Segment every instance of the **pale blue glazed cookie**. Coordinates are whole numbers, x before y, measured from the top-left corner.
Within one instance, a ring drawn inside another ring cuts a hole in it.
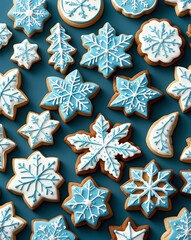
[[[13,34],[12,33],[7,27],[8,26],[4,23],[0,23],[0,51],[1,49],[1,48],[7,45],[9,41]]]
[[[180,170],[180,175],[182,179],[184,182],[184,184],[180,191],[181,193],[187,196],[191,197],[191,170],[182,170],[181,172]]]

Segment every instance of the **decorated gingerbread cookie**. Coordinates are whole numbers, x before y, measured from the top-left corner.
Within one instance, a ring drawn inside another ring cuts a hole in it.
[[[56,120],[51,120],[50,112],[49,111],[45,111],[44,113],[38,114],[33,112],[29,112],[27,118],[27,123],[18,130],[19,135],[20,134],[27,139],[29,144],[31,148],[32,149],[36,148],[42,145],[53,145],[53,134],[57,131],[60,126],[60,122]]]
[[[54,218],[49,221],[42,219],[33,220],[32,223],[32,234],[30,240],[66,240],[64,239],[71,240],[76,240],[78,239],[76,235],[70,231],[69,232],[68,227],[64,217],[61,215]]]
[[[14,28],[19,30],[22,29],[28,37],[32,37],[36,32],[42,32],[43,30],[45,20],[46,22],[51,16],[51,15],[46,9],[47,1],[45,0],[13,0],[13,5],[12,9],[8,12],[8,16],[14,21]]]
[[[61,73],[64,74],[66,73],[69,66],[70,65],[74,64],[75,61],[74,60],[72,57],[72,56],[76,51],[76,49],[74,48],[68,43],[71,39],[71,37],[65,33],[65,29],[62,27],[60,23],[58,23],[49,31],[51,31],[51,35],[46,39],[47,42],[51,44],[51,45],[48,50],[48,53],[52,54],[52,56],[49,60],[49,64],[54,65],[54,69],[56,70],[60,70]]]
[[[65,0],[58,0],[58,8],[60,15],[65,22],[70,25],[74,27],[81,28],[89,27],[95,23],[99,20],[103,13],[104,8],[104,4],[103,0],[69,0],[71,1]]]
[[[175,112],[168,115],[166,115],[160,118],[160,119],[153,123],[149,130],[147,134],[146,141],[147,145],[151,151],[153,153],[158,156],[165,158],[172,158],[174,154],[174,152],[172,144],[172,135],[178,121],[179,113]]]
[[[2,114],[9,118],[9,119],[14,120],[16,116],[17,108],[21,107],[25,105],[29,102],[28,98],[25,95],[20,89],[21,83],[21,74],[19,70],[20,69],[13,69],[9,71],[4,75],[0,73],[0,114]]]
[[[64,181],[63,177],[58,173],[60,161],[58,158],[52,157],[47,158],[42,155],[39,151],[37,151],[30,155],[28,159],[13,159],[13,169],[15,176],[11,178],[7,185],[7,189],[17,195],[21,195],[28,207],[32,210],[36,209],[44,200],[52,202],[59,202],[60,198],[59,191],[58,189],[60,188]]]
[[[124,164],[123,162],[119,161],[119,159],[123,159],[125,161],[129,161],[133,159],[142,155],[140,148],[135,146],[134,144],[128,141],[131,135],[132,129],[131,123],[119,124],[114,125],[112,129],[112,123],[101,114],[99,114],[95,121],[91,124],[90,129],[90,133],[84,131],[80,131],[74,134],[69,135],[65,137],[65,142],[71,147],[74,152],[78,153],[82,153],[78,158],[76,164],[76,173],[80,175],[83,174],[92,173],[96,171],[99,164],[102,172],[111,178],[116,181],[120,181],[123,172]]]
[[[0,238],[2,240],[16,240],[16,235],[24,229],[27,224],[27,222],[23,219],[20,217],[15,215],[15,210],[13,202],[9,202],[1,206],[0,207],[0,221],[1,225]]]
[[[121,226],[109,226],[110,233],[112,238],[110,239],[113,240],[146,240],[148,239],[149,231],[149,226],[147,225],[145,225],[137,227],[133,221],[128,216]]]
[[[8,26],[4,23],[0,23],[0,49],[1,51],[2,47],[6,46],[8,43],[13,34],[12,33],[7,27]]]
[[[181,189],[180,191],[181,193],[182,194],[186,196],[191,197],[191,170],[184,170],[180,171],[180,176],[184,183],[184,184]]]
[[[164,2],[168,5],[175,6],[175,9],[177,16],[182,17],[186,15],[186,14],[190,14],[191,16],[191,1],[189,0],[164,0]]]
[[[17,146],[16,143],[11,140],[7,138],[6,137],[5,131],[3,126],[4,125],[0,124],[0,171],[5,172],[6,168],[7,160],[7,154],[10,152]]]
[[[155,160],[150,161],[144,168],[130,168],[129,174],[131,179],[129,180],[121,186],[121,189],[128,197],[125,204],[125,210],[141,210],[144,215],[148,218],[150,218],[154,215],[157,210],[167,211],[172,209],[170,197],[171,198],[177,193],[177,189],[171,184],[171,182],[173,175],[173,170],[161,170]]]
[[[180,157],[180,161],[187,163],[191,163],[191,138],[187,138],[186,140],[187,144],[187,147],[185,147]]]
[[[191,237],[191,231],[190,227],[191,217],[191,213],[185,208],[184,208],[179,212],[178,216],[170,217],[164,219],[164,223],[166,230],[166,232],[162,235],[161,240],[183,240],[189,240]]]
[[[84,54],[80,63],[82,67],[83,66],[91,69],[97,66],[100,73],[102,73],[105,78],[109,78],[116,69],[117,67],[122,68],[128,68],[133,66],[132,62],[132,58],[130,54],[126,53],[127,50],[131,48],[134,39],[132,35],[128,35],[122,34],[120,36],[116,36],[116,32],[114,28],[107,22],[99,31],[99,35],[92,34],[86,35],[82,35],[83,46],[89,51],[85,54]]]
[[[154,66],[159,65],[166,67],[172,65],[176,61],[182,58],[184,52],[183,51],[185,44],[185,40],[182,35],[181,31],[178,27],[173,25],[169,20],[163,19],[159,20],[154,18],[147,21],[143,23],[140,29],[136,34],[135,39],[138,46],[137,49],[140,56],[144,57],[145,61],[149,64]]]
[[[67,123],[71,120],[78,114],[86,116],[92,116],[93,107],[90,100],[97,95],[101,88],[96,84],[89,82],[84,82],[78,70],[74,70],[74,71],[67,75],[64,80],[60,78],[56,77],[47,77],[47,84],[49,92],[43,99],[40,106],[47,109],[54,110],[59,109],[59,113],[63,121]]]
[[[111,218],[113,215],[112,211],[108,202],[111,196],[111,191],[105,188],[99,187],[96,183],[91,177],[88,177],[83,180],[81,184],[75,183],[69,183],[68,187],[69,195],[64,201],[62,205],[65,211],[71,214],[71,219],[75,227],[78,227],[86,224],[90,227],[94,229],[98,229],[101,224],[101,220]]]
[[[114,110],[122,110],[127,117],[131,115],[136,114],[146,119],[150,118],[149,117],[150,109],[150,105],[158,100],[163,96],[162,92],[155,88],[150,86],[150,78],[149,73],[147,70],[141,72],[137,74],[132,78],[130,78],[123,76],[116,76],[114,79],[113,87],[115,92],[114,96],[111,99],[108,105],[108,107]]]
[[[11,60],[16,63],[18,63],[19,66],[24,68],[28,70],[31,68],[32,64],[40,61],[41,59],[41,58],[37,52],[38,48],[38,45],[36,44],[31,44],[26,38],[24,41],[18,44],[14,44],[13,46],[14,50],[14,54],[11,56]]]
[[[172,97],[178,100],[179,100],[179,104],[182,111],[184,113],[188,112],[191,108],[191,68],[191,64],[187,69],[183,67],[176,67],[175,70],[175,80],[169,85],[167,89],[167,93]]]
[[[148,14],[152,12],[156,7],[158,3],[158,0],[111,0],[112,3],[115,9],[123,14],[128,17],[134,18],[138,18],[144,15],[144,14]]]
[[[188,29],[186,33],[186,34],[191,40],[191,24],[188,25]],[[189,45],[191,48],[191,43]]]

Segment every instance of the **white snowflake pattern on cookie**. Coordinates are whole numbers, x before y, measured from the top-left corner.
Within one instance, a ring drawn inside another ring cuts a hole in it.
[[[13,34],[12,33],[7,27],[7,25],[3,23],[0,23],[0,50],[4,45],[5,47],[8,43]]]
[[[166,4],[170,5],[175,6],[175,8],[177,15],[182,17],[183,16],[187,14],[190,14],[191,16],[191,0],[164,0]]]

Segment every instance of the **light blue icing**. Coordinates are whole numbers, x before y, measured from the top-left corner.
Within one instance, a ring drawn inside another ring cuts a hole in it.
[[[3,46],[7,45],[8,42],[12,35],[12,32],[9,31],[6,25],[7,24],[0,24],[0,50]]]
[[[155,7],[157,1],[155,0],[113,0],[113,3],[119,8],[125,12],[123,13],[130,14],[131,14],[135,16],[144,13],[146,11],[148,11],[153,8]]]
[[[14,2],[14,6],[9,13],[10,16],[15,19],[15,27],[19,28],[23,28],[25,32],[29,35],[33,34],[35,31],[39,31],[42,30],[43,26],[43,22],[50,16],[50,13],[46,10],[45,5],[46,7],[46,0],[15,0]]]
[[[169,237],[168,236],[168,240],[190,240],[191,238],[191,213],[186,210],[185,210],[180,218],[172,220],[169,221],[169,222],[171,229],[171,233]]]
[[[89,50],[83,57],[81,61],[81,66],[91,67],[98,66],[99,70],[105,77],[109,77],[115,70],[116,67],[122,67],[120,68],[128,67],[132,67],[131,56],[125,52],[129,48],[130,48],[133,41],[133,35],[127,35],[121,34],[120,36],[116,36],[115,29],[108,23],[106,23],[103,28],[99,29],[99,35],[95,36],[94,34],[86,35],[82,35],[83,45],[89,49]]]
[[[183,3],[182,7],[184,8],[188,6],[186,5],[191,3],[191,0],[180,0],[180,2],[184,2]]]
[[[181,173],[184,178],[186,182],[186,184],[182,190],[181,189],[182,192],[187,194],[191,194],[191,172],[189,171],[181,171]]]
[[[139,113],[143,116],[148,117],[148,102],[155,99],[160,97],[162,95],[159,92],[147,87],[148,83],[148,81],[146,73],[141,74],[139,77],[132,81],[127,80],[121,77],[117,77],[116,80],[116,84],[119,95],[110,105],[112,107],[121,108],[121,107],[125,108],[125,112],[129,115],[135,112]]]
[[[75,214],[74,215],[75,224],[78,224],[84,221],[94,226],[96,226],[100,217],[104,217],[108,215],[109,215],[109,211],[107,210],[106,201],[109,191],[100,189],[96,187],[91,179],[88,179],[84,184],[82,187],[74,186],[72,186],[72,198],[68,201],[67,201],[64,206]]]
[[[62,240],[74,240],[76,239],[75,235],[71,232],[67,230],[66,224],[64,218],[61,216],[59,216],[48,222],[44,221],[35,221],[34,223],[33,230],[34,228],[34,233],[31,240],[57,240],[55,239]]]
[[[169,196],[175,192],[176,192],[176,189],[168,182],[171,175],[171,171],[159,171],[158,167],[156,166],[155,162],[151,161],[148,166],[144,169],[131,169],[131,177],[132,181],[130,181],[123,185],[123,190],[129,195],[128,202],[128,207],[132,207],[141,206],[147,216],[150,216],[155,209],[156,208],[163,208],[167,209],[169,207],[168,198]],[[149,180],[147,182],[143,176],[145,174],[148,176]],[[154,197],[157,199],[156,203],[151,199]],[[144,198],[146,199],[142,202],[143,197]],[[160,195],[161,191],[164,194]],[[161,184],[161,186],[158,185]]]
[[[75,48],[72,47],[68,42],[71,38],[70,36],[65,33],[65,29],[62,27],[60,23],[58,23],[52,28],[51,33],[52,33],[48,40],[51,44],[50,48],[47,50],[54,55],[50,58],[49,63],[53,63],[56,69],[60,69],[61,72],[65,72],[66,71],[69,64],[74,62],[73,58],[71,57],[71,53],[73,53],[75,52]]]
[[[48,79],[48,83],[51,90],[51,91],[42,102],[41,105],[44,107],[53,107],[51,108],[59,107],[59,112],[61,116],[62,117],[66,120],[68,120],[74,116],[77,111],[78,111],[85,114],[91,114],[92,110],[92,106],[91,102],[88,97],[90,97],[98,91],[99,87],[99,86],[93,83],[83,83],[82,78],[78,70],[74,70],[74,71],[67,75],[64,81],[63,79],[56,77],[49,77]]]

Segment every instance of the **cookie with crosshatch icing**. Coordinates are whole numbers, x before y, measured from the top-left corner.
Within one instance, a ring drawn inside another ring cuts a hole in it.
[[[51,157],[46,157],[42,155],[40,151],[36,151],[31,154],[28,159],[13,159],[13,170],[15,175],[10,179],[8,183],[6,188],[11,192],[17,195],[22,196],[24,200],[27,205],[31,210],[35,210],[43,201],[55,202],[59,202],[60,198],[59,189],[64,182],[63,177],[58,173],[60,162],[59,158]]]
[[[109,202],[111,196],[111,192],[108,188],[99,187],[94,180],[90,177],[86,177],[80,184],[76,183],[69,183],[68,187],[69,195],[64,201],[62,205],[63,209],[71,215],[71,219],[75,227],[77,227],[88,224],[87,225],[95,230],[99,228],[101,224],[101,220],[108,219],[112,217],[113,213],[110,206],[108,202]]]
[[[155,160],[150,161],[144,168],[130,168],[129,173],[130,179],[121,186],[121,189],[128,198],[125,203],[125,210],[141,210],[144,215],[148,218],[150,218],[154,215],[157,210],[167,211],[172,209],[171,199],[177,192],[177,190],[171,183],[173,175],[173,170],[161,170]]]
[[[176,61],[182,58],[184,51],[183,51],[185,44],[185,40],[182,35],[181,29],[174,25],[167,19],[160,19],[153,18],[143,23],[139,31],[136,33],[135,38],[137,44],[137,48],[139,55],[143,57],[146,62],[150,65],[154,66],[159,65],[165,67],[172,65]]]
[[[81,28],[89,27],[90,26],[97,22],[101,17],[103,13],[104,7],[104,1],[102,0],[69,0],[71,1],[65,0],[58,0],[58,7],[59,13],[63,20],[68,24],[74,27]]]
[[[187,163],[191,163],[191,137],[186,139],[187,145],[187,147],[185,147],[180,157],[180,161]]]
[[[50,221],[42,219],[37,219],[32,221],[32,234],[30,239],[33,240],[49,240],[47,239],[53,240],[57,240],[55,239],[62,240],[66,240],[64,239],[71,240],[77,240],[78,238],[76,235],[69,230],[68,231],[68,227],[64,217],[61,215],[50,220]]]
[[[114,7],[117,11],[122,12],[122,14],[128,17],[134,18],[138,18],[144,15],[144,14],[148,14],[152,12],[156,7],[158,3],[158,0],[111,0],[112,3]]]
[[[172,142],[172,135],[178,121],[179,113],[175,112],[170,114],[162,117],[160,119],[153,123],[149,130],[147,134],[146,141],[147,145],[151,151],[153,153],[158,156],[165,158],[172,158],[174,154],[174,152]]]
[[[158,100],[164,95],[162,92],[155,88],[150,86],[150,78],[149,73],[147,70],[141,72],[137,74],[132,78],[130,78],[123,76],[117,76],[115,77],[113,82],[113,86],[115,93],[113,97],[111,99],[108,105],[109,108],[115,110],[122,110],[127,117],[133,114],[136,114],[146,119],[150,118],[149,117],[150,109],[150,105]]]
[[[116,181],[120,181],[123,173],[124,166],[125,166],[123,162],[119,161],[121,159],[125,161],[129,161],[141,156],[142,154],[141,149],[132,143],[128,141],[131,135],[132,129],[131,123],[120,124],[118,123],[112,127],[112,123],[101,114],[100,113],[95,120],[90,126],[90,132],[80,131],[76,133],[65,136],[65,142],[71,147],[74,152],[78,153],[82,153],[78,158],[76,164],[76,173],[80,175],[83,174],[88,174],[97,171],[99,164],[102,172],[111,178]]]
[[[188,14],[191,15],[191,1],[189,0],[164,0],[164,2],[168,5],[175,6],[175,9],[177,16],[182,17]]]
[[[12,33],[7,27],[8,26],[4,23],[0,23],[0,49],[1,51],[2,47],[6,46],[8,43],[13,34]]]
[[[109,230],[112,238],[110,239],[113,240],[146,240],[148,239],[149,231],[149,227],[148,225],[144,225],[137,227],[136,225],[130,217],[127,217],[126,219],[121,226],[109,226]]]

